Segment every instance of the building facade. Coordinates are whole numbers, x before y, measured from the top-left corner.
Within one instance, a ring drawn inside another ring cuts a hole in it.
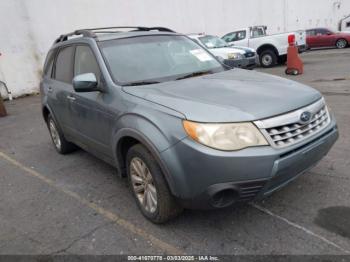
[[[62,0],[58,1],[36,0],[1,0],[0,5],[0,54],[0,80],[5,81],[14,96],[37,92],[45,56],[52,43],[60,34],[70,32],[80,28],[127,25],[158,26],[165,26],[184,33],[204,32],[221,36],[235,29],[252,25],[267,25],[269,34],[321,26],[337,30],[339,21],[350,14],[350,0],[215,0],[120,0]],[[4,88],[0,87],[1,93],[5,95]]]

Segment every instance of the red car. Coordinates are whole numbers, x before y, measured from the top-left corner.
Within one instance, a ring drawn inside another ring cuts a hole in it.
[[[331,30],[324,28],[316,28],[312,29],[306,30],[307,36],[306,40],[309,48],[324,47],[332,47],[343,48],[347,47],[350,43],[350,33],[336,33],[331,31]]]

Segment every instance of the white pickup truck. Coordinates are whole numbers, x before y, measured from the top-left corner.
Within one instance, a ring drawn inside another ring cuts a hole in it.
[[[307,48],[306,41],[306,32],[302,30],[294,32],[285,33],[268,35],[266,34],[267,26],[253,26],[250,27],[234,31],[223,36],[222,39],[231,45],[245,46],[252,48],[256,50],[259,56],[260,65],[263,67],[271,67],[277,64],[285,64],[287,56],[288,40],[288,35],[295,34],[296,44],[300,52],[304,52]]]

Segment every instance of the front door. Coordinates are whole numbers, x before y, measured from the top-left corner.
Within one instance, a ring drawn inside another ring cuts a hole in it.
[[[76,130],[78,130],[80,138],[80,142],[82,143],[93,151],[102,154],[106,157],[110,157],[112,153],[110,144],[111,138],[111,133],[114,115],[114,111],[108,106],[110,102],[110,92],[105,92],[96,91],[92,92],[74,92],[74,101],[71,102],[71,112],[75,127]],[[96,60],[94,53],[88,45],[78,45],[76,48],[74,66],[74,76],[87,73],[94,73],[98,82],[98,85],[103,85],[103,77],[101,73],[100,68]]]
[[[332,42],[333,42],[333,35],[326,29],[316,29],[316,38],[315,40],[318,47],[328,47],[334,45]]]

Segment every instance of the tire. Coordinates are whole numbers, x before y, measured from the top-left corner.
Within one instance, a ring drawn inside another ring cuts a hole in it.
[[[278,61],[278,63],[282,65],[286,64],[287,60],[287,55],[281,55],[283,56],[279,56]]]
[[[47,120],[47,124],[50,134],[52,141],[57,152],[61,154],[67,154],[72,152],[76,150],[77,148],[75,145],[67,141],[64,136],[62,132],[55,121],[50,114],[49,116],[48,114]]]
[[[149,151],[141,144],[138,144],[131,147],[127,153],[126,162],[128,179],[132,193],[143,215],[152,222],[158,224],[164,223],[177,216],[182,212],[182,208],[180,207],[171,193],[160,167],[158,163]],[[142,170],[145,175],[141,175],[137,170]],[[143,182],[140,181],[144,178]],[[149,202],[147,204],[147,198]]]
[[[348,44],[347,40],[343,39],[338,39],[336,42],[336,46],[339,50],[340,49],[346,48]]]
[[[277,60],[277,56],[275,52],[273,50],[269,49],[265,50],[259,55],[260,62],[260,65],[264,68],[269,68],[274,66],[275,65],[276,65]]]

